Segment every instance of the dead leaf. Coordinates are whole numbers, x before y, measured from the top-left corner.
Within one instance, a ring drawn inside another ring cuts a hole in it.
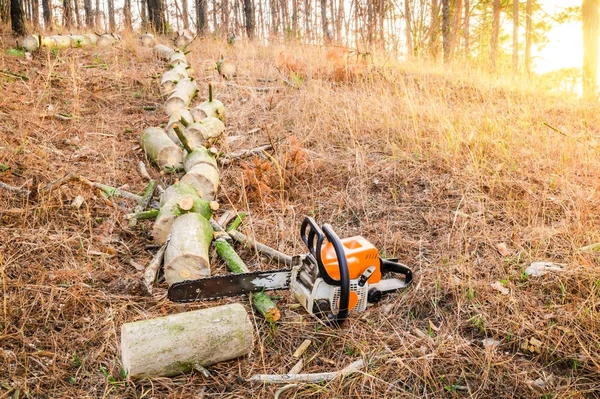
[[[503,241],[502,243],[498,243],[496,246],[496,248],[501,255],[504,256],[509,256],[511,253],[507,246]]]
[[[493,348],[497,347],[500,343],[501,342],[492,338],[487,338],[481,340],[482,343],[484,348]]]
[[[490,284],[490,286],[504,295],[508,295],[510,292],[510,290],[508,288],[504,287],[502,283],[500,281],[496,281],[496,282]]]

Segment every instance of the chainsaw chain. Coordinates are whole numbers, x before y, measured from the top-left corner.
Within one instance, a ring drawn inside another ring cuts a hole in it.
[[[198,280],[183,280],[185,281],[178,282],[171,285],[168,290],[168,299],[174,302],[185,303],[211,301],[225,298],[229,298],[233,296],[224,295],[206,298],[190,298],[178,299],[171,296],[172,292],[176,291],[177,288],[194,282]],[[219,275],[205,278],[213,281],[229,279],[232,275]],[[269,273],[290,272],[290,269],[280,269],[276,270],[261,271],[261,273]],[[258,272],[248,272],[244,273],[235,273],[234,276],[247,276],[254,275]],[[234,296],[239,296],[248,297],[249,293],[242,293]],[[288,281],[288,286],[289,286],[291,281]]]

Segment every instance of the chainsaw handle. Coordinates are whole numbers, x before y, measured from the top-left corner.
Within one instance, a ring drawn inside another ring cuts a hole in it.
[[[329,280],[340,286],[340,301],[337,314],[335,320],[332,320],[333,323],[339,326],[347,319],[350,294],[350,281],[348,265],[344,250],[344,247],[340,239],[329,224],[324,224],[322,230],[330,243],[331,243],[335,251],[338,263],[340,274],[340,280],[334,280],[328,275],[320,260],[320,253],[323,241],[322,236],[317,243],[317,252],[319,255],[319,259],[318,263],[322,278],[326,281]]]
[[[396,261],[396,259],[393,260],[380,258],[381,262],[381,269],[382,273],[391,272],[400,274],[404,275],[404,280],[407,285],[412,281],[413,277],[412,270],[407,266]]]
[[[306,216],[302,224],[300,232],[301,238],[319,265],[321,262],[322,264],[320,254],[320,244],[318,252],[316,247],[318,242],[322,242],[324,237],[323,232],[313,218]],[[315,235],[317,238],[317,242],[315,242]]]

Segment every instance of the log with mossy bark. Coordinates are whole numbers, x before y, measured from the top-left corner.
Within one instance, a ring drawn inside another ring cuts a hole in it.
[[[171,168],[180,169],[182,165],[183,152],[169,137],[163,129],[156,127],[151,127],[144,130],[143,134],[141,136],[141,145],[149,159],[161,169]]]
[[[190,78],[183,78],[177,82],[174,90],[166,101],[165,104],[165,111],[168,116],[179,110],[188,106],[193,98],[196,94],[198,90],[197,86],[194,80]]]
[[[186,127],[185,134],[189,141],[192,147],[200,145],[206,145],[223,134],[225,130],[224,124],[217,118],[210,116],[200,122],[196,122]]]
[[[182,108],[171,115],[165,129],[169,137],[172,141],[178,145],[182,145],[180,139],[174,129],[176,125],[183,131],[188,126],[193,123],[193,118],[190,112],[187,108]]]
[[[180,313],[158,318],[127,323],[121,327],[121,348],[123,368],[130,379],[136,379],[166,376],[172,376],[246,355],[251,351],[253,343],[253,326],[245,309],[241,304],[236,303],[205,309]]]
[[[114,45],[120,38],[119,36],[111,33],[106,33],[104,34],[99,36],[98,40],[96,44],[99,47],[110,47]]]
[[[152,233],[154,240],[157,244],[163,244],[171,231],[174,220],[178,217],[186,213],[198,213],[206,218],[210,218],[215,205],[208,201],[201,199],[197,191],[190,185],[184,182],[178,182],[165,190],[160,199],[160,208],[154,224]]]
[[[171,56],[171,55],[176,51],[171,48],[165,45],[161,44],[156,44],[153,48],[153,52],[157,57],[166,61],[168,61]]]
[[[214,166],[204,163],[200,163],[191,168],[182,178],[180,181],[189,184],[196,189],[202,199],[210,201],[215,200],[219,185],[219,173]]]
[[[179,65],[182,65],[187,66],[188,64],[187,58],[183,52],[179,51],[175,51],[169,58],[169,64],[172,67]]]
[[[224,120],[225,114],[225,108],[222,102],[213,98],[213,94],[212,85],[209,84],[209,96],[208,101],[206,101],[193,108],[191,111],[195,121],[199,122],[210,116],[215,117],[221,120]]]
[[[93,44],[87,35],[70,35],[71,41],[71,46],[76,48],[83,47],[87,47],[92,45]]]
[[[244,261],[239,256],[231,245],[223,238],[219,238],[214,241],[214,243],[217,253],[226,263],[230,271],[237,274],[250,272]],[[274,322],[278,321],[280,318],[280,311],[267,294],[263,292],[252,293],[252,302],[255,308],[267,321]]]
[[[213,238],[213,230],[208,220],[201,213],[187,213],[178,217],[173,221],[170,233],[170,238],[165,251],[164,260],[164,274],[166,282],[170,285],[182,281],[203,278],[210,276],[209,248]]]
[[[163,73],[161,80],[161,85],[162,93],[166,95],[170,95],[174,91],[177,84],[179,80],[190,77],[191,71],[183,65],[179,65]]]
[[[191,170],[194,167],[199,164],[206,164],[210,165],[217,170],[217,164],[216,160],[214,156],[205,146],[199,146],[195,147],[191,153],[187,153],[184,159],[184,169],[186,172]]]

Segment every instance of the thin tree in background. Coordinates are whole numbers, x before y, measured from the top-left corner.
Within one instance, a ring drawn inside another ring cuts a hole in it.
[[[52,11],[50,0],[42,0],[42,10],[44,22],[44,26],[47,31],[52,31],[53,28]]]
[[[463,33],[464,45],[465,55],[465,59],[468,60],[470,55],[470,0],[464,0],[464,14]]]
[[[115,32],[116,30],[115,14],[114,9],[114,0],[107,0],[108,11],[109,27],[109,31],[111,32]]]
[[[499,43],[500,20],[501,4],[501,0],[493,0],[493,13],[492,30],[490,50],[490,68],[491,72],[495,72],[497,65],[497,58]]]
[[[432,0],[431,11],[431,30],[429,44],[430,42],[430,53],[433,60],[437,60],[439,56],[439,21],[440,7],[439,0]]]
[[[32,13],[33,27],[35,31],[39,31],[40,30],[39,11],[39,0],[32,0]]]
[[[227,34],[228,34],[230,29],[229,22],[229,0],[222,0],[221,7],[221,16],[222,14],[221,22],[223,29],[223,31]]]
[[[412,28],[411,11],[410,0],[404,0],[404,8],[405,28],[405,32],[407,48],[407,57],[412,58],[415,54],[412,35]]]
[[[163,15],[163,9],[161,0],[147,0],[148,17],[151,28],[160,33],[165,33],[165,25]]]
[[[453,59],[459,40],[460,36],[460,28],[462,4],[462,0],[455,0],[453,12],[452,39],[450,49],[450,59]]]
[[[95,27],[100,28],[101,28],[102,24],[102,18],[103,14],[100,7],[100,0],[96,0],[95,5],[95,9],[94,13],[95,19]],[[143,0],[145,1],[147,0]]]
[[[531,72],[531,59],[532,37],[532,12],[533,0],[526,0],[526,17],[525,40],[525,55],[524,60],[526,76],[530,76]]]
[[[197,34],[204,37],[207,33],[208,21],[207,22],[208,16],[208,9],[207,0],[196,0],[196,6]]]
[[[131,4],[131,0],[124,0],[123,14],[124,18],[124,27],[126,31],[131,31],[133,30],[132,21]]]
[[[94,29],[94,20],[92,6],[92,0],[84,0],[84,5],[85,23],[87,28],[90,29]]]
[[[244,0],[244,6],[245,24],[247,36],[251,40],[253,40],[255,36],[255,15],[254,6],[252,0]]]
[[[79,10],[79,4],[78,0],[73,0],[74,8],[75,23],[78,30],[82,25],[81,24],[81,20]]]
[[[16,35],[23,36],[26,34],[26,30],[24,18],[24,12],[20,0],[10,0],[10,10],[11,26],[12,30]]]
[[[332,40],[331,33],[329,30],[329,26],[327,16],[327,0],[320,0],[321,8],[321,18],[323,33],[324,40],[326,44],[330,44]],[[369,1],[369,5],[373,2]],[[371,36],[369,39],[372,40]]]
[[[598,40],[600,21],[600,0],[582,0],[582,7],[583,35],[583,46],[584,50],[583,63],[583,92],[585,97],[596,99],[598,90],[597,80],[598,62]]]
[[[181,0],[181,9],[182,7],[181,13],[182,19],[183,29],[188,30],[189,28],[189,24],[188,5],[188,1],[186,0]]]
[[[63,0],[63,25],[66,29],[70,29],[73,27],[74,23],[73,16],[73,12],[71,2],[71,0]]]
[[[450,22],[449,0],[442,0],[442,29],[443,51],[443,55],[444,63],[448,63],[450,60],[451,54],[450,56],[451,51],[450,26]]]
[[[517,76],[518,72],[518,61],[519,39],[519,0],[513,0],[513,39],[512,58],[512,62],[513,78]]]

